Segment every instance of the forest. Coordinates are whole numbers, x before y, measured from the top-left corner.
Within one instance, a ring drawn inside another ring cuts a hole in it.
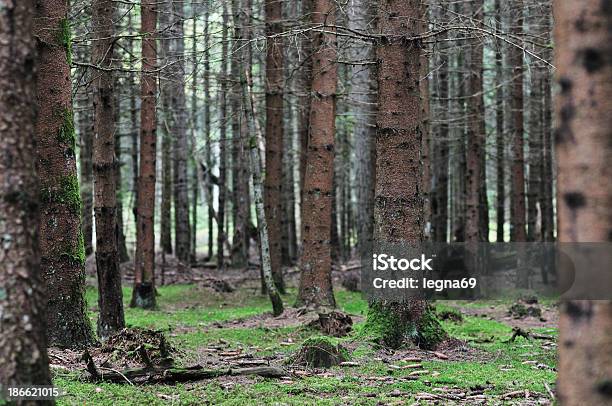
[[[0,404],[363,405],[611,405],[612,393],[612,0],[0,0]],[[446,258],[443,278],[457,277],[457,284],[437,284],[444,294],[394,293],[376,277],[382,260],[397,252],[419,259],[404,264],[416,273]],[[565,246],[580,251],[567,282]],[[485,295],[490,279],[503,286],[505,294]],[[582,293],[567,296],[565,287],[579,285]],[[533,266],[534,252],[542,252],[542,261]]]

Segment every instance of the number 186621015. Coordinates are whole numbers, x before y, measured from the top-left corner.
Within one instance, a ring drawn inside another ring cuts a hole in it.
[[[66,395],[65,389],[53,386],[37,385],[33,385],[31,386],[13,386],[5,387],[1,394],[7,401],[28,400],[51,400]]]

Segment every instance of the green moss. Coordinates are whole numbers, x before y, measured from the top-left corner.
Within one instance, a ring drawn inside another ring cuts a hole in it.
[[[362,330],[361,335],[365,338],[386,346],[393,348],[399,348],[410,340],[422,348],[433,348],[445,338],[446,334],[437,319],[433,308],[428,306],[417,322],[411,321],[409,304],[392,302],[387,303],[379,302],[373,302],[369,308],[366,322]]]
[[[65,50],[66,54],[67,62],[70,65],[72,62],[72,37],[70,24],[68,19],[62,19],[59,24],[58,41],[62,46]]]
[[[74,118],[73,113],[71,109],[64,109],[61,114],[62,124],[57,134],[57,141],[68,144],[73,152],[76,150],[76,136],[74,122]]]
[[[60,178],[56,185],[43,187],[41,191],[41,199],[43,203],[50,204],[55,204],[66,205],[72,213],[80,215],[81,214],[82,204],[78,179],[76,175],[68,175]]]

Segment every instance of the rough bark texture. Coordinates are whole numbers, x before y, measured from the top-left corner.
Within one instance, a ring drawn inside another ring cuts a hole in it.
[[[38,244],[38,222],[39,187],[35,169],[35,106],[32,102],[35,96],[35,41],[32,31],[33,1],[0,0],[0,89],[0,127],[3,131],[0,149],[0,315],[0,386],[31,385],[51,385],[51,379],[48,365],[47,346],[45,334],[45,308],[44,291],[40,271]],[[34,401],[22,401],[15,404],[40,404]]]
[[[510,66],[513,70],[513,75],[510,101],[512,113],[512,129],[511,133],[512,145],[511,180],[511,222],[510,227],[511,241],[526,242],[525,211],[525,185],[524,162],[524,134],[523,111],[523,50],[513,45],[509,51]],[[523,35],[523,0],[515,0],[513,6],[513,12],[510,30],[515,37],[520,39]]]
[[[334,166],[335,106],[337,79],[336,48],[335,27],[326,27],[327,33],[315,33],[313,61],[312,94],[310,109],[310,128],[304,182],[302,216],[302,232],[303,250],[300,262],[301,274],[298,297],[298,304],[308,306],[335,307],[331,277],[331,221]],[[335,24],[335,4],[329,0],[315,0],[312,18],[313,24]]]
[[[184,9],[184,0],[172,0],[172,23],[170,32],[174,42],[171,55],[172,69],[172,89],[171,93],[172,99],[172,106],[171,110],[173,118],[171,122],[171,132],[174,141],[173,148],[173,172],[175,228],[175,255],[182,264],[189,265],[191,250],[189,212],[189,183],[187,166],[188,162],[187,127],[187,114],[185,90],[184,35],[183,21],[185,16]]]
[[[154,211],[155,207],[156,151],[156,89],[157,75],[155,71],[156,67],[157,51],[155,35],[157,20],[157,2],[150,0],[141,0],[142,59],[141,82],[141,109],[140,160],[138,186],[138,211],[134,285],[131,303],[131,307],[155,308],[154,272],[155,264]]]
[[[172,39],[170,15],[172,11],[172,0],[166,0],[160,3],[159,16],[159,27],[161,34],[159,54],[159,60],[163,68],[160,79],[161,116],[159,125],[161,130],[161,193],[160,216],[160,248],[164,254],[173,254],[171,230],[172,226],[171,213],[173,197],[172,182],[172,153],[173,135],[171,131],[172,113],[172,107],[171,103],[172,97],[171,70],[170,59]]]
[[[422,57],[422,45],[419,40],[409,40],[405,38],[417,36],[422,28],[423,8],[420,0],[386,0],[379,9],[378,20],[381,37],[376,46],[376,55],[378,62],[378,104],[376,139],[376,177],[374,215],[374,244],[389,243],[405,243],[417,246],[423,239],[423,210],[421,153],[423,130],[423,122],[420,80]],[[412,325],[417,332],[425,332],[421,327],[421,320],[429,319],[430,312],[426,301],[414,299],[404,303],[389,303],[375,302],[370,304],[366,331],[377,335],[386,344],[393,346],[401,345],[406,336],[404,332]],[[424,340],[427,347],[434,347],[439,338],[436,333],[436,338]]]
[[[266,143],[266,155],[265,159],[266,167],[264,188],[265,192],[264,201],[270,241],[270,253],[273,278],[277,288],[282,294],[285,290],[282,273],[281,226],[281,220],[283,216],[281,194],[283,193],[282,186],[283,158],[283,92],[284,88],[283,71],[284,58],[283,49],[283,38],[277,34],[282,33],[282,0],[265,0],[266,33],[267,37],[266,72],[266,127],[265,131]]]
[[[612,54],[612,4],[608,1],[591,0],[577,1],[557,0],[555,4],[556,81],[560,89],[555,108],[556,114],[555,134],[558,171],[557,201],[559,206],[559,241],[564,242],[612,242],[612,182],[612,140],[610,130],[612,126],[612,81],[612,64],[610,58]],[[608,301],[570,301],[563,304],[560,317],[558,394],[561,405],[609,405],[612,399],[612,303]]]
[[[355,185],[356,201],[355,222],[357,230],[357,245],[360,250],[371,244],[373,229],[373,215],[375,164],[374,156],[375,152],[374,148],[376,108],[376,82],[371,65],[356,64],[352,66],[350,94],[351,110],[354,122],[355,178],[359,180]],[[351,3],[349,10],[349,27],[354,30],[366,32],[373,30],[374,11],[371,2],[367,0],[358,0]],[[357,63],[372,61],[374,57],[374,48],[370,42],[359,41],[349,49],[351,60]]]
[[[38,106],[38,114],[36,126],[37,164],[41,190],[40,221],[40,244],[41,266],[47,290],[47,332],[50,345],[69,347],[85,346],[93,341],[91,326],[87,316],[84,294],[85,277],[84,270],[85,253],[81,225],[82,204],[77,176],[75,153],[76,144],[71,100],[70,63],[71,55],[70,30],[67,18],[68,5],[66,0],[37,0],[33,32],[37,38],[38,65],[36,102]]]
[[[467,131],[467,142],[466,159],[467,171],[465,231],[465,242],[472,244],[477,243],[482,237],[480,233],[481,212],[480,208],[481,174],[481,162],[484,151],[485,133],[483,87],[483,46],[480,38],[476,37],[471,42],[469,64],[469,72],[468,85],[469,91],[467,103],[468,120]],[[483,18],[483,1],[476,1],[471,3],[470,13],[476,24],[482,24]]]
[[[118,253],[118,234],[115,173],[117,163],[115,159],[115,137],[116,125],[113,71],[98,71],[93,79],[94,111],[93,162],[94,180],[94,206],[96,230],[96,264],[99,295],[98,299],[99,315],[97,327],[98,336],[104,339],[125,327]],[[105,68],[112,67],[114,52],[114,31],[115,3],[111,0],[97,0],[93,3],[92,28],[97,40],[93,42],[92,57],[92,64]]]

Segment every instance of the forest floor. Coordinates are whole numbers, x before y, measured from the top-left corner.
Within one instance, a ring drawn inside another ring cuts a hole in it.
[[[536,305],[542,312],[541,316],[510,316],[508,311],[514,301],[436,302],[436,309],[442,317],[441,322],[451,338],[433,352],[410,347],[392,352],[359,338],[368,306],[360,293],[345,291],[338,283],[335,291],[338,309],[353,317],[353,331],[346,337],[332,339],[334,343],[342,345],[350,355],[350,362],[327,369],[313,369],[294,364],[292,358],[305,340],[321,333],[306,326],[307,317],[291,306],[295,303],[297,272],[289,272],[289,291],[284,297],[287,312],[279,318],[272,317],[268,298],[259,292],[258,270],[224,272],[223,278],[214,269],[194,269],[190,282],[166,285],[158,288],[158,310],[150,311],[128,307],[131,289],[124,283],[125,316],[128,327],[159,330],[163,332],[174,352],[172,356],[178,366],[200,365],[205,368],[231,368],[269,364],[285,369],[288,376],[281,378],[265,378],[257,376],[225,376],[182,384],[93,383],[81,359],[82,351],[50,349],[50,360],[55,384],[68,392],[58,403],[109,405],[132,404],[217,404],[240,405],[263,404],[395,405],[432,404],[552,404],[556,374],[556,307],[553,301],[542,300]],[[101,349],[91,348],[96,360],[117,370],[134,366],[130,359],[131,352],[121,353],[111,352],[103,362]],[[87,292],[91,321],[95,327],[97,295],[95,287],[88,287]],[[514,326],[550,339],[528,339],[520,336],[511,341]],[[219,280],[229,281],[232,292],[219,292]],[[184,282],[174,274],[174,282]],[[457,320],[456,313],[461,313],[462,320]]]

